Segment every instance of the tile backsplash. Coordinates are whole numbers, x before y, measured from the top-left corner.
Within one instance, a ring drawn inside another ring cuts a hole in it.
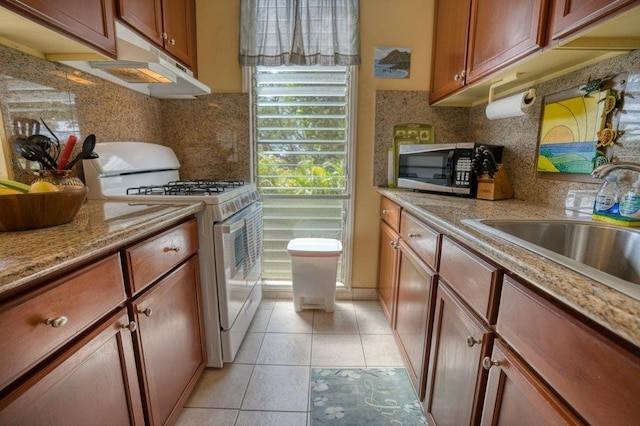
[[[515,192],[515,198],[545,204],[566,205],[573,208],[593,205],[591,200],[584,201],[585,197],[594,196],[600,183],[584,183],[538,178],[536,174],[537,145],[540,119],[544,96],[583,85],[589,79],[629,72],[629,80],[640,80],[640,49],[628,53],[535,86],[538,94],[537,100],[524,116],[490,121],[485,116],[486,103],[470,108],[437,107],[428,105],[428,92],[378,91],[376,95],[376,124],[373,185],[386,186],[387,178],[387,150],[393,139],[393,126],[399,123],[416,122],[432,124],[435,130],[435,143],[473,142],[505,145],[504,163]],[[627,125],[624,133],[620,135],[613,153],[619,160],[640,162],[640,113],[638,100],[628,98],[627,104],[632,105],[623,112]]]
[[[43,119],[63,142],[71,134],[75,134],[81,142],[88,134],[95,134],[98,142],[121,141],[138,141],[162,144],[174,148],[181,164],[180,175],[188,179],[209,177],[249,179],[249,121],[248,94],[215,94],[200,97],[194,100],[169,100],[153,98],[78,71],[61,64],[44,60],[4,46],[0,44],[0,111],[14,172],[19,180],[28,181],[32,178],[29,169],[37,167],[18,156],[12,143],[16,135],[14,120],[24,118]],[[39,133],[50,136],[43,125]],[[80,151],[81,143],[78,143],[73,155]],[[82,176],[80,164],[76,171]]]

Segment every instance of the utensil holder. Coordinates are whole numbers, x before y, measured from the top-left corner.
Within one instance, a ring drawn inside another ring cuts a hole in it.
[[[502,164],[498,164],[498,169],[492,178],[488,177],[486,174],[478,178],[477,197],[478,199],[491,200],[507,199],[513,197],[513,190],[505,170],[502,166]]]
[[[70,190],[76,190],[84,188],[85,186],[81,179],[78,178],[74,171],[70,170],[39,170],[36,177],[32,183],[40,181],[45,181],[58,186],[61,191]]]

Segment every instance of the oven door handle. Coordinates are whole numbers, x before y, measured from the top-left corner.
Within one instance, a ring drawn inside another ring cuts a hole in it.
[[[232,234],[243,228],[245,225],[245,220],[243,217],[242,219],[227,225],[220,225],[219,228],[223,233],[228,234]]]

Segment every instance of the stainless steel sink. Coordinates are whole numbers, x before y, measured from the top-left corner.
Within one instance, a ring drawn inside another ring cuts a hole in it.
[[[626,228],[598,222],[570,220],[494,220],[471,219],[462,221],[468,225],[523,247],[634,297],[640,299],[640,230]]]

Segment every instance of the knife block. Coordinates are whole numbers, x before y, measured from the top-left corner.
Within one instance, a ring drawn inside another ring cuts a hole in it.
[[[505,199],[513,197],[513,190],[505,170],[502,166],[502,164],[498,164],[498,170],[491,179],[487,174],[485,174],[478,178],[477,195],[475,196],[479,199],[490,200],[496,200]]]

